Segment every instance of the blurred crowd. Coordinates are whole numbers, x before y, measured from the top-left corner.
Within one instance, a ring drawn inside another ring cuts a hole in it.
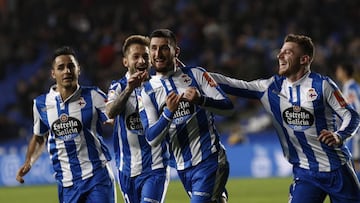
[[[123,39],[132,34],[148,35],[155,28],[169,28],[177,34],[181,51],[180,58],[186,65],[199,65],[211,71],[246,80],[269,77],[277,70],[276,54],[281,47],[284,36],[289,33],[304,34],[312,37],[316,45],[316,57],[311,70],[333,77],[335,64],[344,61],[353,63],[358,70],[360,66],[360,1],[348,0],[279,0],[275,1],[257,0],[125,0],[121,1],[109,0],[31,0],[27,1],[15,0],[0,0],[0,89],[2,94],[0,98],[0,123],[1,131],[0,140],[25,137],[32,133],[32,101],[34,97],[47,91],[53,82],[50,76],[50,65],[49,60],[53,50],[62,45],[70,45],[76,49],[82,70],[80,82],[85,85],[98,85],[105,93],[111,81],[122,77],[125,71],[121,61],[121,50]],[[233,98],[238,111],[233,118],[221,118],[220,121],[241,120],[259,112],[257,102]]]

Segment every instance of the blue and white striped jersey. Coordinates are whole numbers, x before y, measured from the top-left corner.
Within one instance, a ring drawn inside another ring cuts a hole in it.
[[[171,160],[170,165],[179,170],[182,170],[195,165],[206,159],[212,154],[218,152],[221,146],[219,140],[218,133],[214,125],[214,120],[213,115],[210,111],[219,112],[217,113],[225,112],[232,110],[233,106],[230,100],[221,90],[211,77],[202,68],[194,67],[184,67],[164,76],[156,75],[151,78],[149,82],[145,83],[141,95],[141,99],[139,102],[140,115],[146,133],[146,137],[149,143],[154,146],[164,142],[165,139],[169,145],[170,156]],[[177,110],[172,114],[166,106],[166,96],[172,91],[178,94],[183,93],[188,87],[196,87],[205,100],[202,106],[192,104],[186,101],[181,101]],[[175,159],[176,163],[172,163]]]
[[[146,141],[139,114],[136,90],[140,93],[140,89],[138,88],[130,95],[123,113],[115,117],[113,136],[116,164],[119,170],[129,177],[133,177],[145,172],[161,168],[166,168],[168,165],[168,161],[169,157],[166,144],[151,147]],[[117,81],[112,81],[108,93],[108,104],[114,101],[126,87],[128,78],[131,76],[127,72],[126,76]]]
[[[359,116],[344,99],[342,94],[337,86],[330,78],[314,73],[309,72],[296,82],[292,83],[285,78],[276,75],[268,79],[257,80],[249,82],[234,79],[223,76],[219,74],[211,74],[225,92],[230,94],[248,98],[259,99],[262,103],[267,111],[273,116],[274,125],[278,133],[279,139],[283,149],[284,154],[291,164],[314,171],[331,171],[338,168],[350,159],[349,149],[344,145],[337,147],[331,147],[321,142],[317,139],[321,130],[325,129],[333,131],[345,139],[355,134],[359,126]],[[336,126],[336,115],[342,119],[341,126]]]
[[[108,148],[103,142],[101,124],[109,119],[105,113],[105,107],[106,95],[99,89],[95,87],[84,87],[78,86],[77,90],[66,100],[62,101],[60,94],[54,90],[55,86],[52,86],[48,94],[44,94],[34,99],[34,104],[33,108],[34,116],[34,135],[45,136],[49,132],[47,147],[53,166],[55,173],[55,178],[62,186],[67,187],[72,185],[76,182],[93,176],[96,171],[104,166],[111,158]]]
[[[360,114],[360,85],[353,78],[345,83],[344,84],[342,88],[343,93],[349,104]],[[347,142],[347,145],[352,153],[353,159],[360,159],[360,132],[358,131],[355,136]]]

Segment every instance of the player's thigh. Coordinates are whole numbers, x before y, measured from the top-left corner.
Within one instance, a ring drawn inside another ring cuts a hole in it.
[[[191,202],[209,202],[217,200],[221,197],[221,195],[225,190],[225,185],[227,181],[229,173],[229,169],[228,165],[219,164],[216,159],[216,161],[208,161],[201,164],[195,169],[192,178]]]
[[[351,203],[360,202],[360,185],[355,173],[354,169],[351,163],[347,163],[340,168],[334,172],[333,177],[334,175],[334,182],[332,186],[330,187],[326,187],[325,189],[328,193],[330,197],[331,202],[334,203],[339,203],[344,202]]]
[[[100,203],[114,203],[115,201],[115,193],[114,186],[112,181],[107,182],[101,183],[100,183],[93,187],[91,191],[89,193],[86,199],[86,202],[89,203],[95,203],[93,202]]]
[[[169,178],[165,173],[161,174],[157,173],[153,173],[145,180],[142,186],[141,195],[141,201],[142,203],[155,202],[164,202],[164,200],[169,182]]]
[[[316,186],[312,183],[308,181],[299,179],[300,178],[296,178],[293,182],[290,187],[289,202],[290,203],[305,203],[303,202],[310,203],[323,203],[326,197],[326,193],[320,188]]]
[[[60,202],[79,202],[80,196],[81,196],[81,192],[75,187],[73,186],[67,187],[63,187],[59,185],[58,188],[59,203]]]
[[[132,177],[127,176],[121,172],[119,172],[119,187],[123,197],[123,199],[125,203],[139,203],[140,198],[137,194],[137,192],[135,188],[135,178],[130,178]]]

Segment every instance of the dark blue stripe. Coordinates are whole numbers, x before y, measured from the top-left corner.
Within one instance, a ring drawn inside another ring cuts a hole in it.
[[[50,148],[49,152],[52,156],[52,161],[54,170],[56,173],[56,179],[59,180],[59,184],[63,178],[63,176],[61,166],[58,157],[58,151],[56,147],[56,144],[54,134],[53,134],[49,125],[48,117],[46,107],[46,95],[41,95],[43,96],[38,97],[36,101],[36,106],[41,117],[46,124],[47,122],[47,127],[45,127],[46,125],[42,123],[40,131],[42,133],[44,133],[49,130],[49,148]],[[57,102],[57,108],[59,108],[59,104]]]
[[[119,150],[122,150],[124,157],[123,155],[123,160],[122,160],[124,164],[122,165],[124,166],[123,171],[124,173],[129,175],[130,177],[131,169],[131,155],[130,148],[127,136],[127,131],[125,118],[124,113],[118,116],[119,120],[120,129],[119,136],[121,136],[122,147],[123,148]],[[117,142],[116,144],[118,144]]]
[[[146,92],[150,93],[148,94],[151,100],[153,105],[154,105],[155,109],[157,109],[158,113],[159,114],[160,114],[159,111],[159,107],[157,101],[156,103],[155,92],[154,94],[153,89],[150,83],[148,82],[146,83],[145,83],[143,87],[144,87],[145,92]]]
[[[223,84],[219,83],[220,88],[226,93],[232,95],[240,97],[242,97],[250,99],[259,99],[263,96],[263,92],[255,91],[250,90],[246,89],[239,88],[233,87],[227,84]]]
[[[180,146],[182,154],[183,159],[185,164],[185,168],[191,166],[191,162],[192,156],[190,147],[189,143],[190,145],[189,136],[188,138],[189,133],[186,128],[187,124],[185,123],[183,123],[179,125],[176,125],[176,137]],[[169,81],[172,88],[175,93],[178,93],[177,87],[175,86],[174,82],[170,77]]]
[[[136,135],[138,138],[139,144],[141,149],[142,165],[142,170],[147,169],[151,169],[151,166],[153,162],[152,159],[152,154],[150,145],[147,142],[144,135]]]
[[[73,179],[77,178],[81,178],[81,173],[82,173],[79,160],[77,154],[75,141],[74,140],[70,140],[68,141],[64,141],[65,146],[69,161],[70,167],[73,177]],[[65,114],[69,116],[69,101],[65,103],[65,107],[62,111],[61,109],[59,104],[61,103],[59,102],[57,102],[58,106],[58,118],[59,116],[59,119],[61,114]]]
[[[321,130],[325,129],[328,130],[326,120],[325,109],[326,107],[323,101],[324,101],[323,88],[323,78],[321,77],[317,74],[312,73],[308,76],[313,79],[312,86],[318,94],[317,99],[313,101],[314,113],[315,119],[315,123],[317,134],[320,135]],[[329,158],[330,166],[331,170],[335,169],[336,167],[341,165],[341,161],[336,153],[336,151],[334,151],[332,147],[330,147],[324,143],[320,142],[323,149]],[[318,162],[310,162],[310,166],[311,168],[315,168],[312,163],[317,163],[318,165]]]
[[[186,128],[187,124],[185,123],[184,123],[180,125],[176,125],[176,139],[177,139],[180,146],[183,159],[185,165],[184,167],[186,168],[191,166],[191,160],[192,156],[189,143],[189,138],[188,136],[189,134]],[[173,144],[171,143],[170,143],[171,145]]]
[[[47,132],[50,128],[48,119],[47,115],[46,98],[46,94],[39,96],[36,100],[36,107],[38,112],[39,112],[41,120],[40,121],[40,133],[43,134]]]
[[[208,125],[209,127],[207,116],[205,110],[198,106],[196,106],[196,110],[197,114],[196,116],[198,124],[199,133],[200,139],[200,149],[202,153],[202,160],[205,160],[211,153],[211,144],[212,146],[211,139]],[[182,69],[188,76],[192,78],[192,81],[191,86],[195,86],[204,96],[204,93],[198,84],[196,79],[193,74],[193,73],[190,68],[186,68],[188,69]],[[211,126],[213,126],[213,120],[212,114],[209,122],[212,122]],[[216,137],[216,139],[214,143],[218,143],[218,137]],[[215,128],[214,126],[214,130],[215,132]]]
[[[277,122],[282,129],[282,133],[280,131],[278,135],[278,136],[282,136],[280,134],[284,134],[288,147],[290,160],[288,161],[293,164],[298,164],[299,162],[299,158],[295,148],[290,140],[290,137],[286,129],[283,125],[283,121],[282,114],[280,107],[280,96],[278,95],[281,91],[281,84],[284,82],[282,81],[286,78],[281,78],[277,77],[275,81],[269,86],[268,93],[268,101],[270,106],[271,112],[272,112],[275,119],[274,123],[275,122]]]
[[[115,121],[114,124],[112,136],[113,138],[113,148],[114,150],[115,162],[118,169],[120,165],[120,155],[121,151],[119,141],[119,134],[122,133],[118,131],[118,125],[120,125],[119,121],[119,117],[116,117],[114,121]]]
[[[56,147],[56,138],[52,131],[51,132],[51,139],[49,139],[50,147],[50,154],[52,154],[52,161],[54,169],[56,172],[56,179],[61,181],[59,182],[62,183],[63,175],[63,171],[60,164],[59,157],[59,153]],[[58,96],[54,99],[57,101],[56,104],[56,108],[58,112],[58,118],[60,114],[60,103],[59,96]]]
[[[91,160],[93,167],[94,170],[103,166],[100,160],[98,151],[96,150],[97,148],[95,144],[95,139],[91,133],[91,128],[92,120],[95,119],[97,120],[96,125],[96,129],[98,134],[94,136],[102,135],[102,125],[100,115],[101,117],[101,113],[99,110],[97,113],[98,118],[94,118],[93,112],[92,109],[94,108],[93,103],[93,101],[90,88],[83,88],[81,94],[84,99],[86,103],[86,106],[81,109],[82,118],[83,126],[84,136],[86,140],[87,147],[89,159]]]
[[[197,117],[199,131],[200,139],[200,144],[202,155],[202,160],[204,160],[210,156],[211,154],[211,150],[212,142],[208,126],[213,126],[213,117],[211,113],[211,118],[207,119],[206,113],[204,110],[200,109],[198,112],[196,117]],[[214,143],[219,143],[219,141],[217,133],[214,126],[214,131],[214,132],[216,135]],[[218,151],[218,146],[216,146],[217,148]]]

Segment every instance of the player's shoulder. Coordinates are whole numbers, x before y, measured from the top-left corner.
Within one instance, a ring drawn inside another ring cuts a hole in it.
[[[55,89],[56,87],[56,85],[52,85],[54,86],[51,86],[48,92],[44,93],[43,93],[39,95],[34,98],[35,101],[43,101],[41,100],[45,101],[46,98],[50,97],[54,97],[58,94]]]
[[[323,90],[324,91],[331,90],[329,91],[338,90],[339,88],[337,84],[336,84],[334,80],[330,77],[329,76],[314,72],[311,72],[308,77],[312,79],[312,83],[315,88],[317,87],[320,88],[320,86]],[[316,85],[317,84],[319,85]]]
[[[315,72],[311,72],[309,75],[309,77],[315,80],[329,80],[330,78],[331,77]]]
[[[184,66],[186,67],[181,67],[181,70],[184,72],[192,71],[193,72],[202,72],[200,73],[206,72],[206,69],[204,67],[198,66]]]
[[[35,101],[39,102],[40,101],[47,99],[45,98],[50,94],[48,93],[44,93],[42,94],[41,94],[35,97],[34,100]]]
[[[127,79],[128,80],[126,76],[123,76],[123,77],[117,80],[112,80],[110,84],[112,85],[115,84],[122,84],[122,85],[127,83]]]
[[[80,86],[81,94],[91,93],[98,94],[104,97],[106,96],[104,92],[105,91],[103,91],[97,86]]]

